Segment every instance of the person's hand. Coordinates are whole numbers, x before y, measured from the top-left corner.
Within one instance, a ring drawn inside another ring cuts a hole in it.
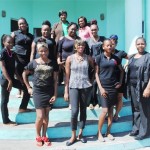
[[[12,88],[13,85],[11,80],[8,81],[7,91],[10,92]]]
[[[64,95],[64,99],[65,101],[69,101],[69,94],[65,92]]]
[[[31,96],[33,94],[33,90],[30,86],[28,89],[28,92]]]
[[[49,101],[50,104],[53,104],[55,102],[56,98],[56,96],[53,96]]]
[[[108,93],[103,87],[100,91],[101,95],[105,98],[107,98],[108,97]]]
[[[147,98],[150,97],[150,89],[146,88],[143,93],[143,97]]]

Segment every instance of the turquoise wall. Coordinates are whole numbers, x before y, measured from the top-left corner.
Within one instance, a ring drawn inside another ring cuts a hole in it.
[[[29,22],[31,26],[30,27],[30,31],[32,31],[32,23],[31,25],[32,19],[32,4],[31,0],[0,0],[0,37],[3,34],[10,34],[10,20],[11,18],[16,19],[20,19],[18,18],[22,17],[26,18],[28,22]],[[1,11],[4,10],[6,11],[6,17],[3,18],[1,15]]]
[[[117,48],[121,50],[124,50],[125,46],[125,0],[107,0],[107,14],[106,18],[107,22],[106,21],[107,28],[106,26],[107,30],[106,34],[108,37],[112,34],[117,34],[119,38],[118,43],[118,44]]]
[[[62,4],[62,0],[50,0],[52,1],[46,0],[34,0],[33,3],[33,26],[36,27],[40,27],[43,20],[45,19],[49,19],[51,22],[53,24],[59,21],[58,12],[62,9],[66,10],[68,13],[68,21],[72,21],[77,22],[78,17],[83,16],[84,16],[88,19],[86,20],[90,20],[94,18],[98,20],[98,22],[100,29],[100,34],[105,35],[106,35],[106,20],[102,21],[100,19],[100,13],[102,13],[106,14],[106,1],[104,0],[63,0],[63,2]],[[43,7],[41,7],[41,2],[43,5]]]
[[[41,23],[45,20],[48,19],[53,24],[59,21],[58,12],[62,9],[66,10],[68,13],[68,20],[71,21],[77,22],[77,18],[82,15],[88,18],[86,20],[97,19],[100,30],[99,29],[99,34],[108,37],[112,34],[116,33],[119,37],[119,41],[118,48],[120,49],[124,49],[124,0],[0,0],[0,12],[1,14],[2,9],[6,11],[6,17],[2,18],[0,14],[0,35],[0,36],[5,33],[5,34],[9,34],[10,32],[10,19],[12,18],[17,19],[21,17],[25,17],[27,20],[29,24],[31,34],[33,31],[33,27],[41,27]],[[104,20],[100,20],[100,14],[104,13]]]

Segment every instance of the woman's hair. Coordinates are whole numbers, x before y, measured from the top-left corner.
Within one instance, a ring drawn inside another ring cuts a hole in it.
[[[3,44],[6,40],[8,38],[12,39],[13,38],[9,35],[3,34],[1,38],[1,44],[2,48],[4,48],[4,44]]]
[[[102,46],[103,46],[106,41],[111,41],[111,39],[109,38],[105,38],[107,39],[104,39]]]
[[[114,40],[117,45],[118,41],[118,36],[114,34],[110,36],[110,39]]]
[[[51,24],[48,20],[44,20],[46,21],[43,21],[42,25],[46,25],[50,27],[51,29]]]
[[[28,23],[26,19],[22,17],[17,20],[19,21],[20,20],[24,20],[24,21],[28,26]]]
[[[78,44],[79,45],[84,45],[85,47],[86,44],[84,40],[80,39],[76,39],[74,43],[74,51],[76,52]]]
[[[48,49],[48,44],[44,42],[37,42],[37,47],[38,51],[41,47],[46,47],[44,48]]]
[[[4,33],[1,37],[1,47],[4,48],[4,43],[3,45],[4,40],[3,42],[5,35]]]
[[[70,22],[67,28],[67,30],[71,27],[69,26],[75,25],[78,30],[78,25],[74,22]]]
[[[87,26],[87,21],[86,17],[82,16],[81,15],[78,19],[78,26],[79,24],[79,19],[81,19],[81,17],[84,21],[85,22],[85,26]]]
[[[138,40],[141,39],[144,41],[145,45],[147,44],[145,38],[141,37],[138,37],[135,42],[136,44]]]
[[[97,25],[97,21],[98,20],[95,19],[91,20],[90,25],[94,25],[93,24]]]
[[[60,10],[58,14],[59,18],[62,14],[66,14],[67,17],[67,11],[63,10]]]

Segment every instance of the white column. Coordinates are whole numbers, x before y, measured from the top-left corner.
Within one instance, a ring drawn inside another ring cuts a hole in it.
[[[135,41],[137,37],[142,36],[142,0],[125,0],[125,49],[127,53],[128,51],[128,54],[132,54],[136,52],[137,52],[135,46]]]

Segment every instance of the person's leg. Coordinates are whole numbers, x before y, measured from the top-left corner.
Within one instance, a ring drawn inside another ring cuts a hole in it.
[[[71,89],[70,87],[69,91],[69,95],[71,106],[71,123],[72,135],[70,139],[66,144],[68,146],[74,143],[76,139],[77,122],[77,119],[79,111],[79,99],[78,101],[79,97],[79,93],[78,89]]]
[[[149,118],[150,120],[150,116],[149,112],[150,114],[149,108],[150,110],[150,101],[149,101],[150,99],[148,98],[142,98],[141,102],[139,102],[140,114],[140,122],[139,133],[137,137],[138,138],[140,139],[138,140],[145,138],[145,137],[150,135],[150,130],[149,132],[150,126],[149,128],[150,123]]]
[[[134,136],[138,134],[140,126],[140,115],[139,102],[137,102],[136,89],[134,86],[131,86],[131,102],[133,117],[133,125],[132,130],[130,134],[132,136]]]
[[[46,137],[46,133],[48,125],[49,119],[49,114],[50,108],[48,107],[49,108],[44,108],[44,113],[43,124],[42,128],[43,126],[42,131],[42,138],[45,144],[45,145],[50,146],[51,144],[50,140],[48,140],[50,139]]]
[[[105,119],[106,115],[108,112],[108,108],[106,108],[102,107],[102,109],[101,113],[99,117],[98,126],[98,139],[102,142],[104,142],[105,141],[103,137],[101,132]]]
[[[113,105],[112,107],[108,109],[108,124],[106,136],[111,140],[112,140],[116,139],[111,135],[111,129],[113,117]]]
[[[20,81],[15,79],[14,81],[13,79],[13,87],[15,87],[15,88],[23,90],[23,97],[19,108],[19,112],[24,112],[28,111],[27,106],[30,99],[30,94],[29,94],[27,89],[25,85],[22,85]]]
[[[80,141],[84,143],[86,142],[86,139],[82,137],[83,135],[83,130],[85,126],[86,120],[87,115],[86,114],[87,98],[91,88],[88,88],[84,89],[80,89],[79,91],[79,95],[80,109],[80,120],[79,124],[80,130],[79,131],[78,138],[82,140]]]
[[[123,95],[123,93],[118,93],[117,98],[116,111],[114,117],[114,121],[117,121],[118,119],[118,115],[123,105],[122,99]]]
[[[41,109],[36,109],[36,119],[35,123],[36,131],[36,138],[37,144],[38,146],[42,146],[43,144],[42,137],[41,136],[41,132],[43,125],[43,120],[45,112],[43,108]]]
[[[10,122],[8,110],[8,106],[7,106],[9,99],[10,92],[7,91],[6,87],[1,86],[1,111],[3,123],[6,124]]]

